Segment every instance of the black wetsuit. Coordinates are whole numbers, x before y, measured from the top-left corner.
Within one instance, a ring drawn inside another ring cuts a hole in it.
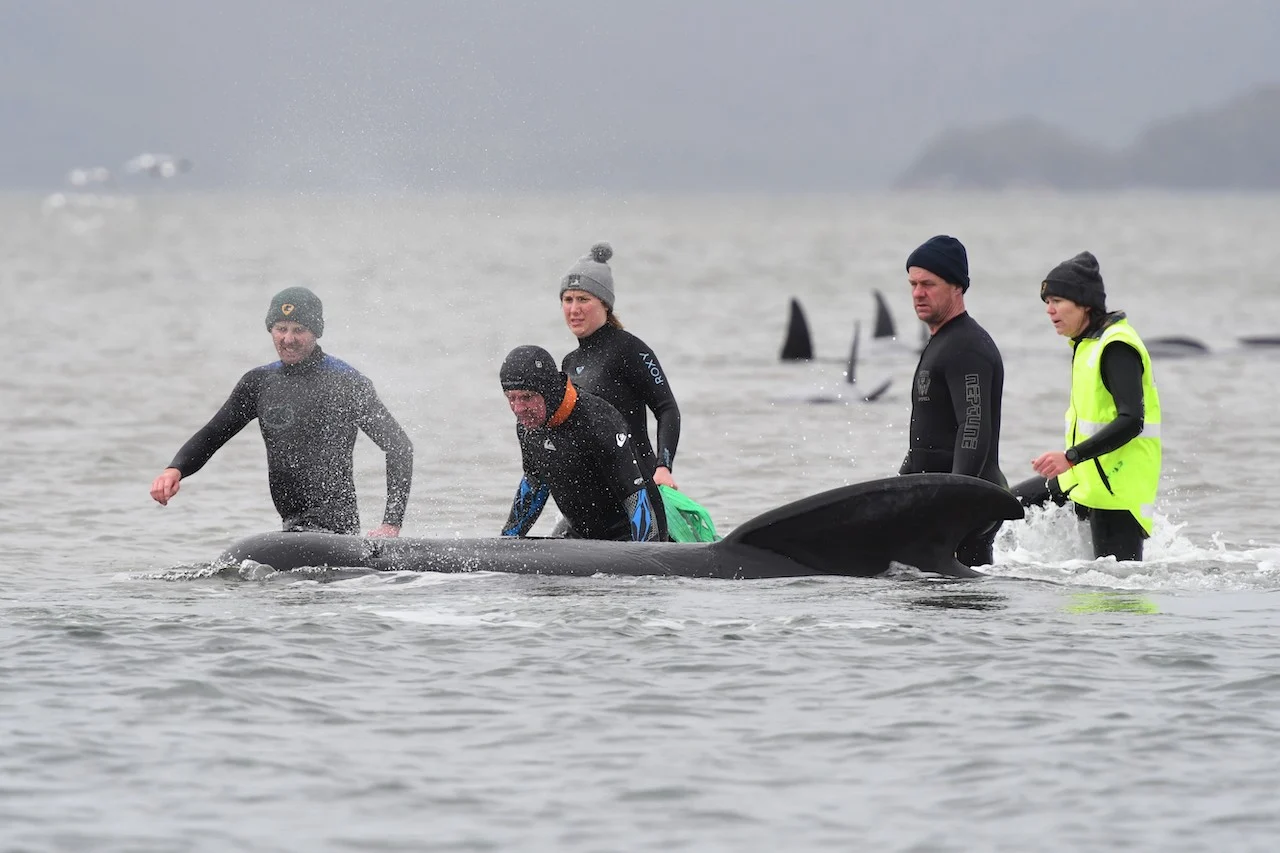
[[[921,355],[912,383],[912,409],[909,432],[909,449],[898,473],[952,473],[976,477],[1007,487],[1007,482],[999,466],[999,447],[1004,371],[1001,353],[990,336],[966,311],[946,323],[933,334]],[[999,527],[998,523],[963,540],[956,554],[958,561],[971,566],[991,563],[994,538]]]
[[[624,419],[610,404],[595,396],[579,390],[569,416],[555,428],[527,429],[517,423],[524,473],[502,536],[524,536],[534,526],[550,495],[569,524],[568,536],[600,540],[666,541],[666,521],[659,490],[641,470]]]
[[[626,420],[641,467],[648,478],[659,465],[672,470],[680,433],[680,412],[667,378],[655,354],[644,342],[630,333],[607,324],[579,342],[579,347],[563,358],[561,368],[575,385],[609,402]],[[656,454],[647,431],[647,409],[655,411],[657,443]]]
[[[412,480],[413,447],[410,439],[380,401],[370,381],[350,365],[317,349],[296,366],[278,362],[247,371],[217,414],[180,449],[170,465],[187,478],[201,469],[219,448],[257,417],[266,445],[270,490],[285,531],[314,530],[354,535],[360,530],[353,470],[353,451],[357,429],[364,431],[387,455],[387,502],[383,523],[401,526],[406,508]]]
[[[1095,434],[1074,447],[1079,458],[1075,465],[1116,450],[1140,434],[1144,426],[1143,365],[1141,356],[1133,347],[1122,341],[1115,341],[1104,347],[1100,360],[1100,371],[1103,384],[1113,398],[1117,413],[1115,418]],[[1078,516],[1089,521],[1095,557],[1113,556],[1120,560],[1140,561],[1147,532],[1128,510],[1095,509],[1073,504]],[[1013,490],[1025,506],[1044,505],[1049,499],[1062,506],[1070,497],[1058,488],[1056,477],[1049,481],[1037,476],[1017,484]],[[1107,323],[1104,318],[1075,340],[1100,333]]]

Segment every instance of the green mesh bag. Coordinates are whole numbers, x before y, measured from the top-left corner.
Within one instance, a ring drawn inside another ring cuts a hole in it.
[[[669,536],[673,542],[717,542],[721,537],[717,535],[714,524],[709,513],[704,507],[681,492],[666,486],[659,486],[665,511]]]

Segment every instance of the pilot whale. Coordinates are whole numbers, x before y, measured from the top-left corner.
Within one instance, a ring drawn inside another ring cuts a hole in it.
[[[950,474],[914,474],[842,486],[769,510],[734,528],[724,539],[709,543],[652,543],[528,537],[448,538],[372,538],[313,532],[268,532],[237,541],[218,558],[219,564],[236,565],[249,561],[283,571],[305,568],[363,568],[380,571],[469,572],[477,571],[588,576],[597,574],[675,576],[698,578],[757,579],[823,575],[873,577],[899,564],[950,577],[978,577],[981,573],[955,560],[956,545],[966,536],[995,522],[1023,518],[1024,508],[1009,490],[977,478]]]

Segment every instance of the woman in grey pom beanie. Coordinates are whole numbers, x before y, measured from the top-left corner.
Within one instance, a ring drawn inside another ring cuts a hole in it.
[[[626,418],[643,472],[657,484],[676,488],[671,472],[680,432],[680,411],[664,370],[652,348],[626,330],[613,312],[615,301],[613,274],[608,262],[613,254],[610,244],[598,242],[561,277],[560,296],[565,323],[578,339],[579,347],[564,357],[561,367],[574,385],[609,402]],[[647,427],[647,410],[653,410],[657,423],[657,447],[650,443]]]

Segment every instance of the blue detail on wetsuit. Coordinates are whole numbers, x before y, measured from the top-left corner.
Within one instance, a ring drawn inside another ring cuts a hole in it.
[[[338,373],[346,373],[359,374],[358,370],[346,362],[327,353],[323,357],[319,366],[323,369]]]
[[[543,509],[550,495],[549,485],[541,484],[535,489],[529,482],[528,477],[523,477],[518,488],[512,513],[513,521],[509,526],[503,529],[501,535],[510,537],[519,536],[526,532],[536,521]]]
[[[647,490],[641,490],[633,495],[631,500],[635,500],[635,505],[630,514],[632,541],[651,541],[654,521],[652,508],[649,502]]]
[[[317,369],[327,372],[342,374],[353,374],[360,375],[359,371],[348,363],[327,353],[322,353],[321,358],[312,365],[313,369]],[[270,372],[279,372],[286,367],[283,361],[278,360],[262,367]]]

